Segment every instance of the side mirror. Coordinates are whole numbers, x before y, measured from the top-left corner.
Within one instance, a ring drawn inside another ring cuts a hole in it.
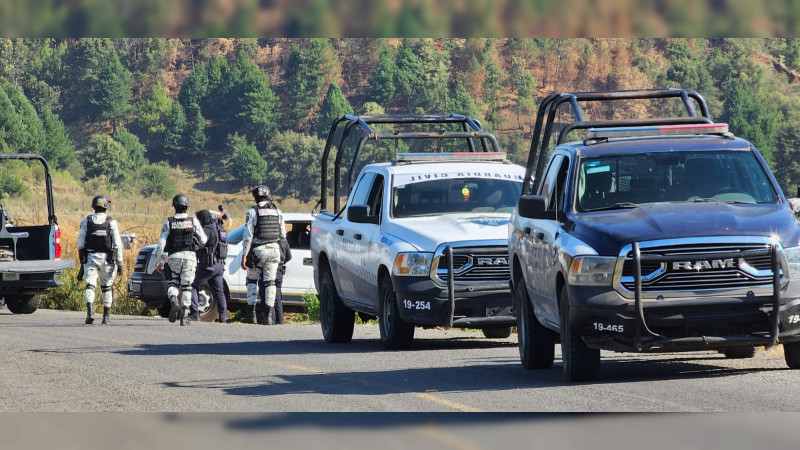
[[[800,198],[788,198],[787,202],[792,212],[797,216],[800,212]]]
[[[347,217],[348,221],[355,223],[367,223],[378,224],[378,217],[370,214],[370,207],[365,205],[353,205],[348,207],[347,212]]]
[[[533,219],[556,220],[556,212],[547,210],[547,200],[544,196],[534,195],[524,195],[520,197],[518,204],[518,212],[521,217]]]

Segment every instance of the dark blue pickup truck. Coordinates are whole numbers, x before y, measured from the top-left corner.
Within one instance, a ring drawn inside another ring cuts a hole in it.
[[[727,125],[712,122],[704,99],[694,91],[666,89],[550,95],[539,108],[525,179],[536,180],[525,186],[510,226],[509,249],[521,361],[526,369],[546,369],[554,364],[554,344],[561,343],[564,372],[570,381],[594,380],[600,373],[600,349],[623,352],[669,352],[715,350],[730,358],[751,358],[759,346],[783,345],[786,362],[791,369],[800,369],[800,228],[793,211],[761,155],[752,144],[729,133]],[[596,110],[614,111],[622,102],[673,99],[684,102],[685,117],[608,120],[587,120],[580,106],[593,101]],[[558,108],[568,104],[574,120],[559,125],[555,149],[549,150]],[[568,133],[581,133],[582,140],[565,143]]]

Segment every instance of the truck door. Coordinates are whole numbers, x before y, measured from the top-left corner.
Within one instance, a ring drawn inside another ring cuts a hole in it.
[[[370,216],[377,218],[377,223],[366,223],[352,224],[354,235],[354,247],[361,263],[360,270],[356,274],[355,284],[357,291],[357,301],[377,310],[378,304],[378,277],[379,256],[380,224],[383,210],[384,188],[385,183],[382,175],[376,174],[365,203],[370,208]]]
[[[341,296],[349,300],[361,303],[358,299],[363,288],[358,286],[363,278],[366,270],[364,253],[365,225],[371,225],[350,222],[347,218],[347,210],[342,213],[342,220],[335,228],[336,237],[335,238],[336,248],[335,258],[338,268],[337,274]],[[376,178],[377,174],[373,172],[365,172],[360,177],[348,204],[347,208],[353,205],[367,205],[369,196]]]
[[[535,300],[537,314],[546,320],[558,324],[558,311],[555,282],[558,271],[558,249],[556,243],[560,233],[560,224],[558,220],[530,219],[527,226],[531,228],[530,234],[524,234],[526,252],[529,256],[527,268],[527,277],[531,298]],[[548,210],[556,212],[562,210],[565,197],[566,178],[569,166],[569,158],[562,154],[556,154],[552,159],[538,193],[548,199]]]

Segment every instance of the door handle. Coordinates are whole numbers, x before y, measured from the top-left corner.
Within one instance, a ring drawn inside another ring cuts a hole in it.
[[[355,234],[354,235],[354,239],[359,240],[363,239],[362,238],[362,235],[357,233]]]
[[[343,236],[344,234],[344,230],[342,229],[338,229],[337,231],[336,229],[336,234],[340,236]]]

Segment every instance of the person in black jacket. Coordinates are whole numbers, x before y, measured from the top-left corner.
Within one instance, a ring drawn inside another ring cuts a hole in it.
[[[207,284],[217,305],[220,323],[227,323],[227,306],[223,283],[223,276],[225,259],[221,257],[219,250],[220,242],[220,227],[210,210],[199,210],[195,214],[208,238],[204,246],[197,251],[197,268],[194,280],[192,284],[191,311],[188,318],[193,321],[199,320],[198,289]]]

